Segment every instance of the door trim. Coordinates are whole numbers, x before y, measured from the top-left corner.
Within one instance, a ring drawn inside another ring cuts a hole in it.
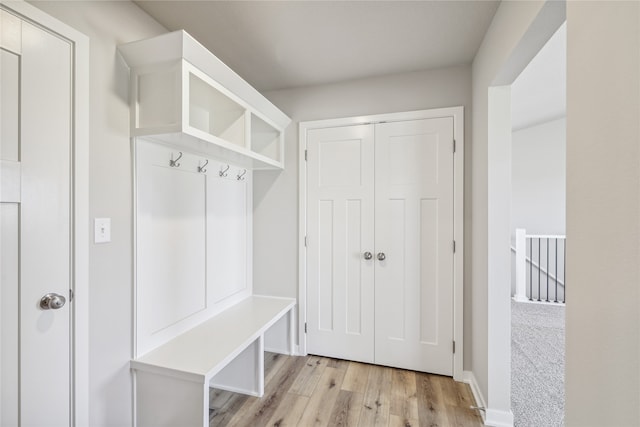
[[[454,229],[455,251],[454,256],[453,335],[455,343],[455,351],[453,359],[453,378],[457,381],[463,381],[464,329],[464,303],[464,186],[464,106],[384,114],[299,122],[299,231],[298,236],[299,260],[298,315],[298,354],[303,355],[307,354],[305,333],[307,285],[306,276],[306,254],[305,237],[307,233],[306,213],[307,197],[307,166],[305,156],[307,145],[307,134],[308,130],[325,128],[384,122],[417,120],[435,118],[452,117],[454,121],[454,138],[456,142],[456,150],[454,156]]]
[[[89,232],[89,72],[89,38],[85,35],[22,0],[0,0],[0,7],[17,15],[23,19],[70,42],[73,54],[72,68],[74,76],[73,82],[72,169],[71,195],[72,199],[72,232],[72,281],[71,288],[74,294],[72,309],[71,333],[73,362],[71,368],[72,381],[71,418],[73,426],[89,426],[89,325],[88,270]]]

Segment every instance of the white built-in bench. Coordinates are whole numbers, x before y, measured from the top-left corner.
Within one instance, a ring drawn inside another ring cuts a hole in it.
[[[293,317],[294,299],[259,296],[250,296],[201,324],[185,332],[141,357],[132,361],[130,366],[136,371],[136,418],[138,427],[185,426],[209,426],[209,388],[213,387],[255,396],[262,396],[264,392],[264,349],[287,354],[293,354]]]
[[[292,120],[183,30],[121,45],[118,50],[130,68],[131,108],[131,132],[135,165],[135,208],[134,357],[131,364],[135,377],[135,417],[137,426],[208,427],[209,388],[214,387],[256,396],[264,393],[264,350],[293,354],[293,299],[253,295],[253,170],[283,170],[284,132]]]

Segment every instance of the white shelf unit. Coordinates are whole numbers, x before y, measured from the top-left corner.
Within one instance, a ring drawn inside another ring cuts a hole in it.
[[[118,48],[130,68],[131,126],[134,160],[135,228],[134,353],[131,365],[135,376],[134,399],[137,427],[208,426],[210,386],[261,397],[264,390],[264,350],[293,353],[293,311],[296,303],[294,299],[254,295],[252,283],[252,206],[253,169],[283,169],[283,133],[290,119],[183,30],[124,45]]]
[[[181,30],[156,37],[119,46],[119,51],[131,70],[131,136],[152,136],[158,140],[239,166],[254,170],[265,169],[284,169],[284,130],[291,121],[287,116],[188,34]]]

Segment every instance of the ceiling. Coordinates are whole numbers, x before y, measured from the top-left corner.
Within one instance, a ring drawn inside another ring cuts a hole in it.
[[[263,91],[322,84],[361,78],[452,66],[471,63],[498,6],[499,1],[210,1],[137,0],[136,4],[170,30],[184,29],[258,90]]]

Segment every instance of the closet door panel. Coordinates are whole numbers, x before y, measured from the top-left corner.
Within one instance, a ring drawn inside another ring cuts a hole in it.
[[[385,260],[376,260],[376,319],[375,362],[380,364],[452,376],[453,297],[453,118],[438,118],[376,125],[376,209],[376,253],[385,253]]]
[[[317,260],[318,268],[313,280],[315,285],[313,295],[317,297],[317,308],[314,304],[314,312],[317,312],[317,316],[312,317],[317,319],[317,328],[323,332],[332,332],[334,328],[333,303],[334,299],[334,238],[334,200],[319,200],[317,208],[318,227],[318,231],[324,231],[316,233],[317,239]],[[310,322],[314,327],[314,322]]]
[[[374,329],[373,306],[373,260],[365,260],[362,253],[373,250],[373,125],[361,125],[309,131],[308,138],[307,256],[308,312],[308,353],[368,362],[373,362],[373,333]]]
[[[439,245],[438,241],[440,204],[438,200],[429,199],[420,201],[419,211],[420,237],[420,276],[418,280],[421,286],[419,290],[420,300],[420,310],[419,341],[433,345],[437,345],[439,337],[438,329],[440,312],[439,305],[439,271]],[[443,310],[446,316],[449,310]]]

